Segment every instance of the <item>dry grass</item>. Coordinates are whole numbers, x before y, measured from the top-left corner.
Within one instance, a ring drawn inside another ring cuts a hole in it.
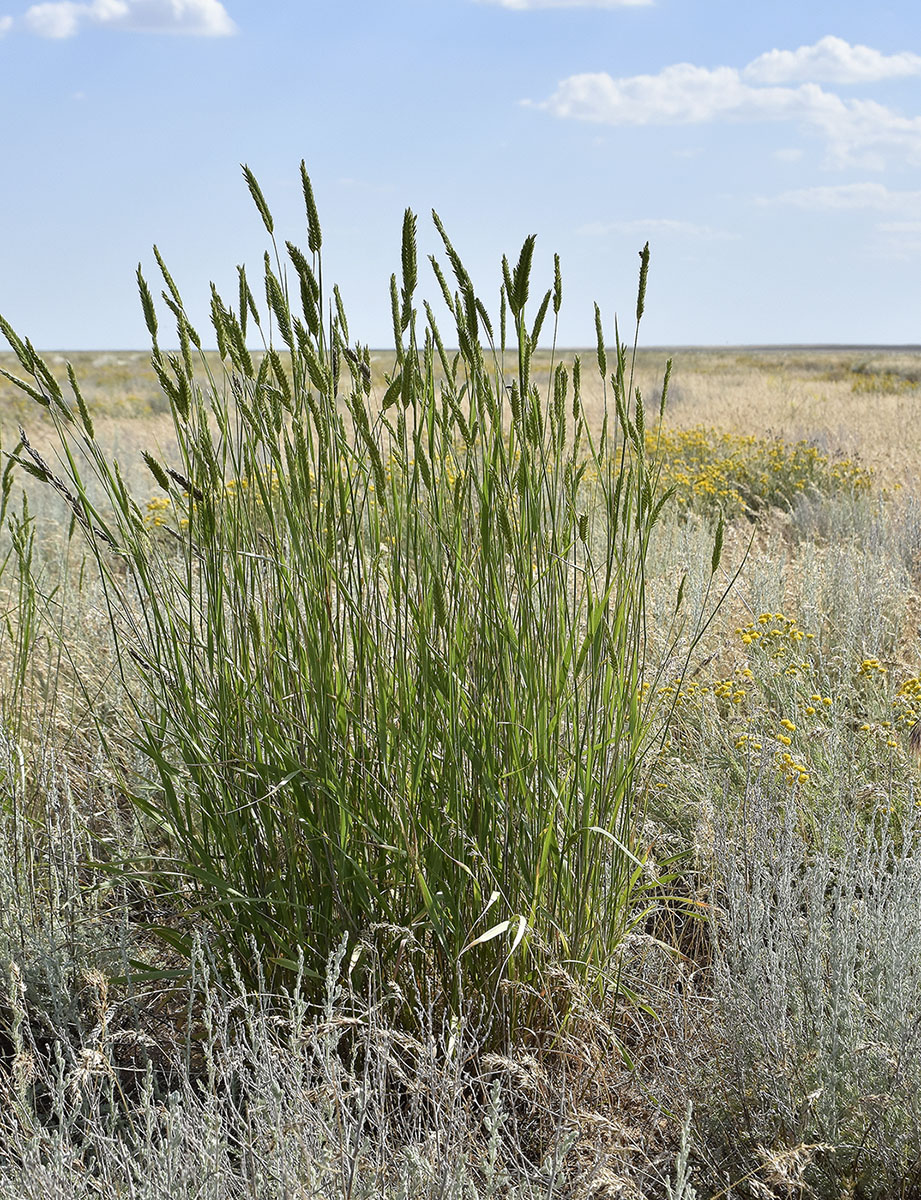
[[[241,1126],[233,1094],[207,1083],[207,1064],[183,1080],[172,1110],[163,1090],[127,1111],[152,1123],[139,1159],[158,1180],[173,1153],[193,1186],[202,1146],[208,1146],[227,1189],[255,1186],[249,1162],[270,1162],[285,1180],[307,1179],[331,1194],[518,1196],[623,1196],[804,1195],[838,1170],[827,1141],[852,1139],[872,1079],[853,1076],[854,1092],[812,1124],[809,1069],[829,1066],[809,1029],[757,1021],[776,996],[760,972],[759,947],[787,935],[764,917],[745,969],[723,965],[719,992],[705,924],[678,913],[628,946],[630,982],[650,1004],[594,1014],[589,1001],[571,1040],[549,1050],[528,1044],[478,1065],[497,1098],[485,1118],[450,1062],[424,1060],[393,1088],[399,1049],[384,1015],[375,1012],[374,1036],[388,1051],[366,1071],[327,1052],[322,1014],[293,1053],[272,1013],[237,1022],[240,1040],[222,1026],[210,1044],[223,1069],[239,1071],[272,1121]],[[793,747],[811,777],[792,794],[806,816],[841,808],[870,821],[881,806],[896,818],[913,805],[920,778],[904,730],[885,728],[900,686],[921,674],[918,650],[921,519],[910,492],[921,472],[921,440],[908,437],[920,398],[921,356],[899,351],[677,351],[668,420],[673,429],[705,426],[725,432],[805,441],[861,461],[892,496],[819,498],[727,527],[722,577],[743,569],[736,586],[691,664],[694,687],[711,689],[683,706],[648,830],[652,855],[694,846],[675,890],[733,912],[740,938],[752,917],[727,829],[741,806],[763,805],[758,854],[748,862],[768,896],[777,844],[767,835],[790,794],[769,750],[741,750],[714,686],[744,669],[750,654],[735,632],[767,613],[786,613],[815,635],[812,657],[833,705],[815,728],[797,716]],[[70,1025],[57,1030],[68,1064],[58,1082],[46,1044],[29,1046],[48,1096],[75,1096],[79,1071],[87,1107],[57,1141],[33,1107],[27,1127],[11,1093],[2,1126],[22,1161],[0,1163],[2,1195],[59,1197],[96,1194],[88,1163],[98,1153],[102,1182],[154,1198],[157,1186],[139,1180],[128,1139],[115,1155],[104,1111],[120,1045],[155,1035],[130,1004],[100,1032],[95,987],[99,929],[106,930],[105,954],[148,954],[137,929],[151,916],[143,889],[115,896],[89,862],[145,844],[151,830],[125,826],[126,812],[95,756],[91,712],[105,693],[115,733],[120,706],[102,596],[92,588],[75,589],[79,556],[67,550],[57,499],[29,482],[42,533],[35,564],[49,635],[31,649],[28,718],[0,760],[0,783],[12,801],[2,894],[25,894],[28,921],[10,917],[0,960],[22,964],[28,984],[22,1037],[41,1038],[51,999],[67,999]],[[118,458],[136,494],[155,491],[140,452],[170,461],[174,434],[145,354],[73,354],[104,448]],[[654,637],[684,573],[691,602],[705,589],[713,534],[706,519],[666,520],[657,535],[649,612]],[[748,689],[745,729],[783,732],[784,700],[796,697],[771,668]],[[10,451],[24,419],[34,444],[50,452],[55,431],[0,382],[0,446]],[[889,1148],[896,1173],[921,1141],[907,1070]],[[309,1129],[317,1170],[283,1151],[285,1129]],[[640,387],[653,399],[667,351],[642,353]],[[685,1176],[676,1168],[687,1096],[695,1098]],[[71,920],[65,967],[55,966],[55,921],[62,912]],[[870,945],[866,970],[890,970],[893,991],[908,977],[900,960],[875,960]],[[327,1074],[297,1094],[285,1090],[306,1061]],[[806,862],[813,827],[807,819],[788,835]],[[234,997],[214,1001],[213,1020],[247,1009]],[[181,1014],[160,1032],[187,1051]],[[766,1078],[793,1113],[781,1130]],[[865,993],[849,995],[858,1046]],[[848,903],[867,905],[868,886],[858,873]],[[601,404],[586,382],[587,415],[600,427]],[[861,1159],[863,1194],[873,1195],[873,1161]],[[393,360],[383,353],[372,361],[377,389]],[[751,1021],[771,1053],[737,1035]],[[799,900],[821,913],[824,893],[817,887]],[[3,670],[17,647],[6,634],[0,638]],[[886,1047],[907,1032],[894,1013]],[[720,839],[722,883],[715,882],[713,846]],[[411,1097],[404,1111],[387,1109],[395,1094]],[[23,811],[41,818],[26,829],[15,824]],[[815,925],[820,950],[835,931]],[[537,376],[546,380],[547,356],[538,355]],[[241,1138],[253,1158],[234,1157]],[[753,1121],[752,1090],[763,1098]],[[618,1042],[635,1063],[611,1052]],[[386,1108],[391,1125],[373,1127]],[[860,672],[872,660],[886,671]],[[112,917],[130,913],[131,929]],[[793,962],[800,946],[782,948]]]
[[[854,457],[877,473],[884,486],[908,485],[921,471],[921,438],[905,437],[918,419],[921,395],[921,351],[781,349],[751,350],[665,349],[640,351],[638,382],[647,398],[656,396],[667,357],[675,357],[668,422],[675,429],[705,426],[721,431],[764,437],[779,435],[788,441],[809,440],[825,452]],[[49,354],[49,364],[62,372],[66,359],[73,362],[95,419],[116,445],[149,444],[145,439],[168,438],[169,418],[147,352],[83,352]],[[0,378],[0,433],[5,444],[26,413],[34,424],[34,412],[10,384]],[[601,427],[601,393],[593,374],[586,369],[584,388],[587,412]],[[371,365],[376,389],[393,369],[393,352],[373,352]],[[539,386],[547,386],[549,353],[544,350],[534,355],[534,377]],[[0,353],[0,366],[14,373],[19,368],[12,353]],[[595,350],[584,350],[583,359],[590,364]]]

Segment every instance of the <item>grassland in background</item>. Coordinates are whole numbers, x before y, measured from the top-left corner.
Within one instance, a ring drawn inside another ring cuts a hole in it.
[[[921,873],[916,822],[918,776],[908,732],[921,712],[921,507],[913,489],[921,473],[921,355],[887,350],[677,350],[661,442],[663,478],[678,490],[651,541],[646,565],[647,685],[670,718],[667,739],[643,760],[643,876],[662,899],[617,949],[624,988],[602,1002],[587,990],[555,1039],[520,1030],[513,1043],[482,1053],[473,1036],[432,1005],[424,980],[395,999],[387,974],[354,987],[349,959],[332,953],[324,997],[274,996],[217,972],[203,930],[183,929],[184,953],[171,955],[144,930],[170,918],[168,896],[112,868],[162,852],[161,833],[123,798],[124,771],[143,771],[128,692],[111,639],[107,596],[68,530],[68,511],[51,489],[21,476],[31,508],[4,533],[29,587],[7,572],[1,657],[16,689],[3,691],[0,953],[7,979],[1,1024],[0,1195],[181,1197],[197,1195],[461,1196],[905,1196],[921,1191],[921,1037]],[[116,457],[135,496],[158,495],[141,453],[176,462],[176,430],[145,353],[47,355],[58,374],[72,361],[105,453]],[[675,641],[673,617],[679,585],[692,611],[707,611],[715,522],[728,517],[718,586],[739,578],[698,641]],[[20,423],[51,462],[58,435],[41,412],[0,381],[0,446],[14,449]],[[654,406],[667,351],[641,351],[637,383]],[[594,435],[603,422],[602,394],[585,370],[584,412]],[[392,353],[370,355],[375,393],[396,368]],[[532,373],[542,393],[549,382],[547,355],[535,353]],[[149,968],[143,982],[126,983],[135,960]],[[163,507],[144,513],[153,532]],[[396,1017],[415,1004],[414,1023]]]

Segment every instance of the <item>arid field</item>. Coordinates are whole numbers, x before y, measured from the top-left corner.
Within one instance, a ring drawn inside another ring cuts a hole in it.
[[[168,397],[145,352],[45,354],[63,397],[35,370],[43,405],[0,380],[0,444],[4,457],[0,728],[0,967],[0,1192],[3,1196],[272,1197],[912,1197],[921,1190],[921,873],[919,767],[910,732],[921,711],[920,351],[842,348],[641,350],[632,386],[608,347],[604,388],[596,348],[582,351],[579,403],[571,351],[461,362],[432,357],[405,403],[380,403],[411,357],[367,351],[319,416],[317,380],[288,352],[235,392],[215,351],[187,364],[204,406]],[[666,359],[674,361],[661,425],[659,404]],[[16,354],[3,353],[0,367],[22,377]],[[69,360],[83,399],[66,389]]]

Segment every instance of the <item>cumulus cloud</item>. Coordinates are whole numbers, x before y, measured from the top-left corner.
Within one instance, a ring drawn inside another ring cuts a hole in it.
[[[579,233],[591,236],[604,236],[611,233],[643,236],[666,235],[673,235],[704,240],[737,240],[740,235],[718,230],[706,225],[699,225],[687,221],[668,218],[650,218],[611,222],[592,222],[580,228]]]
[[[199,36],[227,36],[235,33],[235,25],[220,0],[89,0],[85,3],[74,0],[54,0],[33,5],[27,11],[24,18],[27,29],[40,36],[59,39],[72,37],[87,25],[141,33],[172,33]]]
[[[794,86],[752,84],[744,71],[728,66],[704,68],[685,62],[666,67],[657,74],[615,78],[605,72],[580,74],[563,79],[549,99],[535,105],[560,117],[613,125],[695,124],[718,120],[735,121],[767,120],[792,122],[826,139],[830,166],[860,165],[881,170],[888,154],[897,154],[912,163],[921,163],[921,118],[905,117],[872,100],[846,100],[811,81]]]
[[[880,183],[864,182],[833,186],[821,186],[787,191],[764,203],[784,204],[804,209],[821,211],[864,210],[873,210],[885,212],[917,212],[921,205],[921,191],[911,190],[893,190]]]
[[[540,9],[563,8],[611,8],[633,6],[651,6],[656,0],[474,0],[478,3],[494,4],[507,9],[521,11]]]
[[[887,56],[867,46],[853,45],[838,37],[826,36],[813,45],[801,47],[792,51],[774,49],[758,57],[744,68],[743,75],[746,80],[762,84],[779,84],[797,82],[817,82],[855,84],[921,74],[921,56],[907,52]]]

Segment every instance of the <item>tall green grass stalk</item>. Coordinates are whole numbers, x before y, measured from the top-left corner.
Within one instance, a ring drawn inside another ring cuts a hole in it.
[[[185,914],[211,927],[217,950],[246,969],[255,948],[277,982],[295,977],[300,954],[320,989],[324,963],[345,932],[354,944],[354,970],[367,940],[393,965],[420,963],[450,1005],[475,996],[509,1028],[553,1024],[578,990],[617,987],[619,948],[650,902],[644,864],[641,764],[659,727],[646,659],[645,572],[651,531],[666,500],[647,452],[643,401],[632,381],[634,355],[618,339],[610,367],[597,308],[598,361],[608,412],[599,438],[589,431],[581,397],[581,364],[555,362],[548,396],[530,378],[531,355],[548,316],[556,324],[563,295],[557,260],[553,286],[528,310],[534,237],[527,238],[514,268],[504,259],[498,345],[490,316],[436,214],[447,265],[431,260],[458,349],[449,352],[429,302],[417,309],[416,217],[408,210],[403,225],[401,279],[391,278],[396,363],[382,396],[372,388],[370,349],[351,338],[341,296],[324,292],[319,224],[310,181],[302,166],[309,250],[277,246],[270,209],[249,170],[244,174],[273,245],[264,262],[265,305],[259,305],[241,268],[236,307],[212,287],[211,318],[224,373],[213,375],[170,273],[156,253],[180,350],[162,349],[154,300],[139,268],[138,279],[157,374],[172,413],[179,456],[172,463],[144,456],[166,500],[167,524],[154,527],[99,446],[75,376],[68,372],[72,403],[29,343],[2,325],[27,377],[19,386],[50,411],[60,437],[61,469],[52,469],[25,437],[17,461],[61,492],[94,553],[149,775],[125,787],[163,833],[163,855],[125,866],[155,879]],[[189,953],[189,921],[159,929],[175,949]],[[643,251],[636,318],[643,316],[649,247]]]

